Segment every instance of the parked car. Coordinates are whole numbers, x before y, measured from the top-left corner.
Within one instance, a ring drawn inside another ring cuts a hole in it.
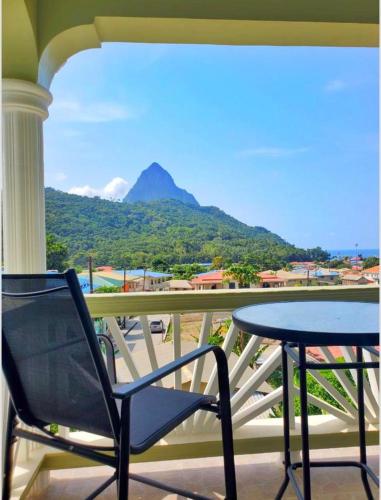
[[[162,333],[164,330],[164,325],[162,320],[155,320],[150,322],[150,329],[151,333]]]

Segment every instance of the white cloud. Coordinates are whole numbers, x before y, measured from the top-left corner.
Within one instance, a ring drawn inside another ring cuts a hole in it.
[[[59,99],[53,103],[50,109],[50,114],[58,120],[64,122],[97,123],[131,119],[136,117],[136,113],[129,109],[125,105],[114,102],[102,102],[82,103],[77,100],[59,100]]]
[[[308,148],[304,147],[293,148],[273,147],[260,147],[256,148],[246,149],[238,152],[237,156],[245,158],[250,157],[257,156],[271,158],[277,158],[290,156],[303,153],[308,151]]]
[[[120,177],[115,177],[108,183],[104,187],[100,188],[94,188],[88,185],[82,186],[75,186],[69,189],[69,194],[76,194],[82,196],[93,197],[98,196],[105,199],[114,200],[120,200],[124,198],[128,191],[128,182],[124,179]]]
[[[115,200],[124,198],[127,193],[128,189],[128,182],[124,179],[120,177],[114,177],[103,189],[105,199],[106,198]]]
[[[327,92],[338,92],[342,90],[347,87],[347,83],[342,80],[338,79],[335,79],[328,82],[327,83],[324,87],[324,90]]]

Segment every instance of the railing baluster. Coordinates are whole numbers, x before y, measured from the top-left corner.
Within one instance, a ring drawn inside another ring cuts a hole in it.
[[[58,435],[61,437],[66,439],[69,438],[70,430],[68,427],[66,427],[59,425],[58,428]]]
[[[234,429],[237,429],[242,426],[246,423],[260,415],[277,404],[282,400],[283,392],[283,387],[281,386],[271,392],[258,401],[247,407],[241,410],[234,416],[232,420]]]
[[[355,387],[345,373],[344,370],[332,370],[332,371],[354,403],[357,408],[357,392]],[[334,356],[333,356],[328,347],[321,346],[319,348],[324,357],[327,362],[332,363],[338,362]],[[372,421],[373,417],[367,406],[365,406],[365,415],[368,421]]]
[[[115,317],[106,317],[105,319],[108,325],[111,332],[112,336],[116,343],[120,353],[132,377],[132,379],[136,379],[140,377],[139,373],[135,364],[132,356],[128,348],[123,335],[119,327]]]
[[[326,378],[319,374],[317,370],[310,370],[309,373],[338,403],[342,406],[353,419],[357,419],[357,411],[340,393]],[[307,355],[308,361],[316,361],[313,357]]]
[[[363,379],[364,397],[365,407],[371,415],[369,418],[369,422],[375,422],[377,419],[377,412],[378,414],[377,406],[377,402],[373,394],[370,386],[365,376]],[[356,362],[356,357],[351,347],[341,347],[344,357],[345,361],[350,362]],[[350,372],[357,385],[357,373],[355,369],[351,369]]]
[[[140,321],[142,328],[148,355],[152,371],[153,371],[159,368],[151,333],[147,317],[146,315],[140,315]],[[162,380],[156,382],[156,386],[163,386]]]
[[[262,342],[262,337],[252,336],[236,362],[229,377],[230,388],[230,392],[233,393],[240,379],[245,371],[248,367],[251,359],[252,359]],[[210,426],[215,422],[215,418],[212,414],[208,414],[205,419],[204,426]]]
[[[199,392],[202,379],[202,375],[205,362],[205,357],[203,356],[197,359],[195,363],[193,372],[192,377],[190,389],[191,392]],[[212,324],[213,313],[204,313],[198,341],[198,347],[208,343],[208,337],[209,337]]]
[[[257,369],[245,384],[232,396],[231,401],[232,415],[234,415],[250,397],[253,393],[270,375],[281,363],[281,348],[277,347],[264,362],[259,369]]]
[[[195,361],[190,388],[190,392],[199,392],[202,379],[202,375],[204,367],[205,361],[205,355]],[[204,313],[199,336],[198,343],[198,347],[208,343],[208,337],[209,337],[212,324],[213,313]],[[192,432],[194,429],[194,423],[195,415],[193,415],[189,418],[188,418],[184,424],[184,428],[185,432]]]
[[[173,314],[173,351],[174,359],[178,359],[181,355],[181,331],[180,314]],[[181,378],[181,369],[176,371],[174,374],[174,389],[181,389],[182,385]]]
[[[372,368],[367,370],[368,377],[373,396],[375,397],[377,404],[379,404],[379,369]],[[364,361],[369,362],[376,362],[380,359],[378,357],[368,351],[364,349],[363,352]],[[377,405],[377,411],[379,408]]]
[[[238,335],[239,331],[233,323],[232,321],[229,328],[224,341],[222,345],[222,349],[224,350],[227,359],[229,359],[231,353]],[[217,367],[214,366],[209,380],[204,391],[204,394],[212,395],[216,395],[218,391]],[[203,428],[204,421],[207,416],[205,412],[199,411],[195,416],[194,423],[195,421],[195,431]]]
[[[308,402],[324,410],[328,413],[340,419],[349,424],[354,424],[354,420],[352,416],[333,406],[321,399],[315,396],[308,392],[307,396]],[[295,387],[295,392],[298,396],[300,393],[300,389],[297,387]]]
[[[230,389],[232,393],[238,384],[240,379],[247,368],[248,368],[250,361],[254,356],[261,344],[263,340],[261,337],[256,336],[252,336],[241,354],[238,359],[234,367],[231,372],[230,377]]]

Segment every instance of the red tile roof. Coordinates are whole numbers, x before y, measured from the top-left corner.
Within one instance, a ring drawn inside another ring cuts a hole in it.
[[[262,275],[261,277],[261,281],[264,282],[283,282],[284,280],[280,278],[275,275]]]
[[[307,353],[318,361],[324,363],[325,359],[320,350],[318,347],[308,347],[307,349]],[[342,357],[343,357],[343,353],[340,347],[336,346],[329,346],[328,348],[331,353],[335,359]],[[379,346],[375,346],[376,350],[380,350]],[[354,347],[351,348],[354,350]]]
[[[367,273],[375,274],[380,272],[380,267],[379,265],[366,269],[365,269],[362,271],[366,274]]]
[[[226,279],[224,275],[224,271],[223,270],[219,270],[217,271],[213,271],[209,273],[204,274],[197,276],[191,280],[192,285],[193,284],[204,284],[219,283]]]

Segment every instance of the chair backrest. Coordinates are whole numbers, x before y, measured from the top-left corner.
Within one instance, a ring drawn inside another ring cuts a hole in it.
[[[3,369],[17,415],[28,425],[43,426],[54,423],[118,439],[119,419],[116,405],[111,396],[111,386],[91,319],[74,269],[61,274],[25,275],[2,275],[3,330],[2,337]]]

